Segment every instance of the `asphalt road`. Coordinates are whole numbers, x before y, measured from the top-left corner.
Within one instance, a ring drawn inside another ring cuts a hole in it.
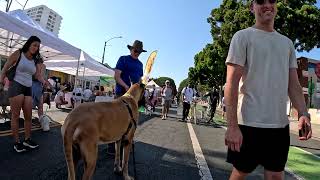
[[[199,172],[199,168],[195,156],[194,149],[188,128],[186,122],[181,122],[177,119],[175,108],[172,108],[168,120],[161,120],[160,115],[146,116],[142,115],[139,122],[139,126],[135,136],[135,155],[136,177],[140,180],[190,180],[197,180],[201,179],[203,175]],[[48,132],[36,131],[33,132],[33,139],[40,144],[40,148],[20,154],[13,151],[12,137],[0,137],[0,180],[19,180],[23,179],[32,180],[62,180],[67,179],[67,175],[66,164],[64,158],[60,127],[55,127]],[[204,124],[200,125],[192,125],[211,175],[213,179],[228,179],[232,166],[225,162],[226,154],[226,149],[224,143],[224,135],[225,131],[223,128],[208,126]],[[106,144],[99,147],[99,156],[93,180],[118,179],[123,179],[113,174],[113,157],[106,154]],[[248,179],[263,179],[262,168],[258,167]],[[129,169],[129,174],[134,176],[132,153],[131,155]],[[80,163],[78,170],[81,173],[83,165]],[[286,179],[295,179],[286,173]],[[78,173],[78,179],[82,174]],[[319,146],[315,145],[315,149]]]

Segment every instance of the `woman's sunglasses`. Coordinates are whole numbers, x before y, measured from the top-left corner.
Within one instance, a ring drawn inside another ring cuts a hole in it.
[[[267,0],[255,0],[256,3],[260,5],[264,5],[262,4],[266,3]],[[276,3],[276,0],[268,0],[270,4],[272,4]]]

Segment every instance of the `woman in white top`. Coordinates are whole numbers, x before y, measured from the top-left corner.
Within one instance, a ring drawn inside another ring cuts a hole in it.
[[[9,78],[11,80],[8,91],[11,110],[12,114],[11,121],[11,128],[13,136],[15,140],[14,149],[18,152],[22,152],[27,150],[26,146],[30,148],[37,148],[38,144],[31,140],[31,128],[32,124],[31,120],[32,114],[32,75],[34,75],[41,83],[46,85],[46,81],[42,77],[40,74],[40,63],[41,57],[39,51],[41,40],[35,36],[31,36],[26,42],[21,49],[16,51],[9,57],[4,66],[0,76],[0,83],[3,83],[6,75],[10,67],[16,66],[16,70],[13,79]],[[24,116],[25,139],[23,143],[19,141],[19,136],[18,132],[19,124],[18,122],[20,115],[21,108],[23,110]]]

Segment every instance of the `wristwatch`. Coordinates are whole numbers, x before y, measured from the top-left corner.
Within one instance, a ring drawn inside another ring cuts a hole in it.
[[[311,117],[310,113],[306,112],[302,112],[304,113],[299,113],[299,118],[302,116],[308,117],[311,122]]]

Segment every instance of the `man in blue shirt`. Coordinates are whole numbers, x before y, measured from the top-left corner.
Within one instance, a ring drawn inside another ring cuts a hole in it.
[[[115,68],[115,73],[114,77],[116,81],[116,86],[115,90],[116,98],[122,96],[130,87],[132,82],[132,84],[139,82],[141,78],[143,75],[143,66],[142,62],[138,59],[139,55],[143,52],[148,52],[145,50],[143,50],[143,43],[138,40],[134,41],[134,42],[132,46],[131,45],[127,45],[128,49],[129,49],[131,54],[126,56],[121,56],[118,61]]]
[[[118,61],[115,68],[115,73],[114,77],[116,81],[115,94],[115,98],[116,98],[120,97],[126,93],[129,88],[130,88],[131,84],[138,83],[143,75],[143,66],[142,62],[138,59],[139,55],[143,52],[148,52],[145,50],[143,50],[143,44],[140,40],[135,40],[132,46],[131,45],[127,45],[127,46],[130,51],[130,55],[125,56],[121,56]],[[112,143],[108,145],[107,153],[113,155],[115,152],[115,143]]]

